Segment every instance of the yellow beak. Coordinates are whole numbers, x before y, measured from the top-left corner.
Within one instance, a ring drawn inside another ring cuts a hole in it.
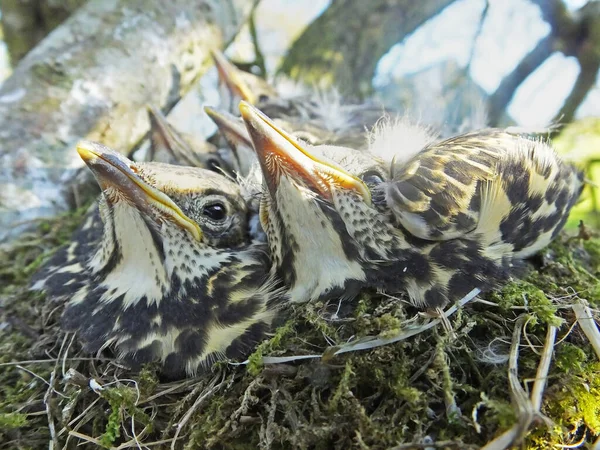
[[[80,141],[77,145],[77,151],[82,159],[92,171],[102,190],[112,188],[117,190],[133,203],[141,212],[148,212],[150,206],[154,206],[163,215],[191,233],[199,242],[202,238],[202,233],[197,223],[188,218],[176,204],[165,194],[144,181],[137,173],[135,163],[126,158],[120,154],[101,144],[89,141]]]
[[[252,149],[252,143],[249,135],[241,119],[225,111],[221,111],[205,105],[204,110],[217,126],[232,147],[240,144]]]
[[[359,194],[367,204],[371,204],[371,193],[364,182],[341,167],[330,162],[321,160],[311,153],[292,136],[275,125],[273,121],[256,108],[246,102],[242,101],[239,108],[251,138],[263,171],[263,175],[271,189],[277,187],[282,166],[288,167],[286,171],[289,176],[303,180],[312,189],[317,191],[326,198],[331,199],[331,190],[336,189],[343,189],[352,190]]]
[[[236,66],[229,62],[222,52],[212,49],[211,54],[217,68],[220,80],[226,85],[230,92],[238,96],[243,100],[253,104],[257,102],[255,95],[251,91],[247,84],[243,79],[241,72]]]

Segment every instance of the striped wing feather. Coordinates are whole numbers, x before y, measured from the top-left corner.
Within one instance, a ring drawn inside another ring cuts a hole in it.
[[[516,135],[500,130],[490,129],[462,135],[428,146],[408,162],[393,169],[392,181],[386,185],[386,197],[388,205],[400,224],[414,236],[429,240],[447,240],[462,237],[476,239],[487,246],[512,244],[514,250],[527,256],[547,244],[564,223],[581,190],[582,182],[581,172],[560,160],[550,146],[540,141]]]

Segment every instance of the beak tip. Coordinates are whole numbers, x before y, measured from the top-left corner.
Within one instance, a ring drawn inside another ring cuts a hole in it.
[[[219,61],[220,60],[225,57],[224,56],[223,53],[218,49],[216,48],[214,48],[209,50],[210,55],[215,62]]]
[[[206,114],[211,118],[215,117],[217,114],[217,113],[216,109],[210,106],[204,106],[203,109]]]
[[[250,103],[245,100],[241,100],[238,107],[241,115],[242,116],[244,120],[248,120],[252,115],[254,108]]]
[[[88,162],[97,156],[97,147],[95,143],[91,141],[85,140],[80,140],[76,145],[76,149],[80,157],[82,158],[84,162]]]

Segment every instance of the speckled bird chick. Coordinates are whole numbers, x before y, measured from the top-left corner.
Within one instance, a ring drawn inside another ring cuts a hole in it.
[[[62,319],[63,329],[76,332],[88,352],[96,352],[106,347],[112,347],[120,359],[133,366],[153,361],[161,361],[166,375],[172,378],[190,375],[220,359],[244,356],[267,332],[275,311],[271,306],[283,295],[275,279],[269,275],[271,265],[266,246],[250,240],[248,236],[248,211],[238,186],[222,176],[207,170],[156,163],[135,163],[99,144],[83,142],[78,145],[79,154],[94,174],[103,191],[99,209],[102,221],[89,219],[76,234],[72,243],[57,253],[34,279],[34,288],[45,290],[52,300],[68,300]]]
[[[270,119],[247,103],[241,103],[240,108],[261,163],[266,187],[259,215],[268,236],[273,260],[286,283],[293,301],[302,302],[334,296],[353,297],[361,287],[373,287],[390,293],[407,292],[412,302],[419,307],[437,308],[461,298],[475,288],[487,290],[505,281],[519,262],[547,245],[562,228],[581,191],[582,173],[559,160],[548,144],[497,130],[474,132],[429,145],[392,167],[365,153],[346,148],[306,145],[276,126]],[[381,132],[378,140],[398,134]],[[374,146],[390,146],[389,142],[375,142]]]

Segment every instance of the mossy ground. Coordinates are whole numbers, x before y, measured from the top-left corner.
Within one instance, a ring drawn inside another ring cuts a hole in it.
[[[532,261],[526,276],[473,302],[449,318],[450,330],[440,326],[395,344],[329,358],[304,360],[265,366],[261,357],[323,353],[329,347],[368,335],[389,336],[404,328],[409,320],[430,321],[403,301],[367,292],[351,304],[336,304],[316,303],[294,307],[270,341],[263,343],[250,358],[249,366],[216,365],[211,372],[191,380],[163,383],[152,366],[135,375],[111,360],[107,353],[96,359],[79,351],[76,340],[61,333],[57,324],[61,307],[26,289],[28,278],[51,251],[68,237],[83,215],[83,211],[40,225],[40,231],[3,253],[0,265],[1,302],[0,351],[0,448],[46,448],[54,435],[55,448],[98,447],[136,448],[139,443],[152,448],[267,448],[344,449],[423,448],[427,442],[435,442],[436,448],[478,448],[521,420],[510,397],[507,360],[515,326],[523,326],[517,377],[527,393],[532,388],[548,326],[559,326],[541,411],[550,421],[534,421],[524,439],[524,448],[543,449],[584,442],[588,449],[600,434],[600,363],[577,323],[570,305],[582,298],[596,311],[600,308],[600,238],[580,239],[576,229],[568,231]]]

